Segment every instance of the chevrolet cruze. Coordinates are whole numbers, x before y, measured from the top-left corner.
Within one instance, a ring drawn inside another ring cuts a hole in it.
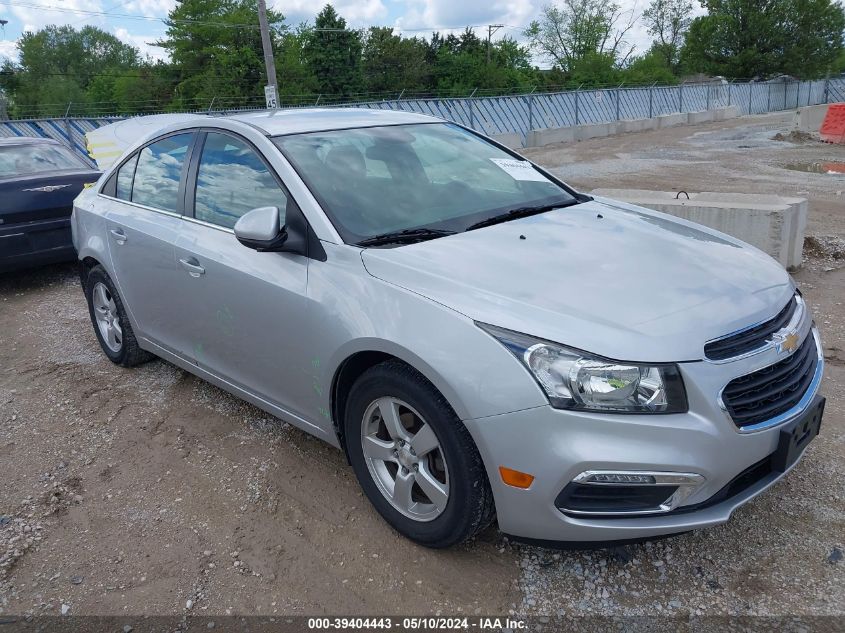
[[[426,546],[444,547],[466,540],[496,520],[503,533],[537,542],[608,543],[676,533],[725,522],[736,508],[773,484],[792,468],[819,430],[825,400],[818,394],[823,368],[822,347],[809,310],[787,272],[766,254],[727,235],[647,209],[582,194],[513,152],[474,131],[427,116],[389,111],[318,109],[250,113],[224,117],[182,116],[131,147],[75,204],[72,228],[94,331],[107,358],[126,368],[159,356],[342,449],[372,505],[397,531]]]

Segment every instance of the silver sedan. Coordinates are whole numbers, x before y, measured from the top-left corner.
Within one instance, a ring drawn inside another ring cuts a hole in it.
[[[717,524],[792,468],[819,430],[825,399],[818,395],[823,363],[820,341],[807,307],[786,271],[765,254],[726,235],[652,211],[580,194],[549,173],[476,132],[426,116],[388,111],[317,109],[251,113],[224,117],[184,116],[135,143],[75,204],[72,228],[94,330],[106,356],[126,368],[158,355],[344,450],[365,494],[397,531],[427,546],[444,547],[469,539],[496,519],[502,532],[532,541],[589,543],[639,539]]]

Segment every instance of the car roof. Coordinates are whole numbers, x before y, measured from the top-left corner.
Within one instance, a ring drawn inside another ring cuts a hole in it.
[[[0,140],[0,146],[20,145],[43,144],[61,144],[54,139],[41,137],[2,137]]]
[[[434,117],[416,113],[366,108],[296,108],[245,112],[225,115],[225,118],[241,121],[259,129],[271,136],[341,129],[419,123],[432,123],[442,121]]]

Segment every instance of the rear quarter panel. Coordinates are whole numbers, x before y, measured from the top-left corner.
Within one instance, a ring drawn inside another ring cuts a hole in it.
[[[86,258],[92,258],[102,265],[111,276],[114,271],[106,240],[106,226],[104,214],[108,200],[98,195],[96,186],[86,189],[74,200],[71,221],[72,238],[80,261]]]

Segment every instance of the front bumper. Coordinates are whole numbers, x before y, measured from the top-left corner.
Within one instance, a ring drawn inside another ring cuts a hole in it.
[[[8,225],[0,225],[0,272],[6,272],[23,268],[73,260],[77,257],[71,238],[70,218],[66,217]]]
[[[777,360],[774,355],[727,364],[688,363],[681,366],[690,401],[689,413],[662,415],[614,415],[564,411],[545,406],[465,422],[484,460],[494,494],[500,530],[510,535],[540,541],[596,543],[634,540],[683,532],[726,522],[734,510],[777,482],[794,464],[782,471],[759,471],[749,485],[740,486],[728,496],[724,491],[737,477],[777,452],[781,428],[808,410],[818,390],[823,364],[819,361],[817,378],[799,407],[778,424],[752,433],[740,432],[719,404],[717,395],[727,381]],[[643,471],[699,474],[705,479],[671,512],[625,516],[578,516],[562,512],[555,503],[560,493],[573,479],[588,471]],[[504,485],[498,472],[499,465],[534,475],[535,479],[527,490]],[[821,353],[817,333],[806,333],[814,337]]]

